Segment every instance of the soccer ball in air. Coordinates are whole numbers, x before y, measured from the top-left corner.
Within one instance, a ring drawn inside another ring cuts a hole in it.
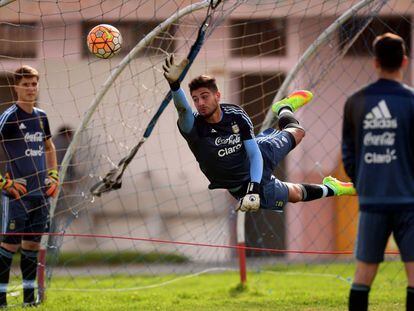
[[[91,29],[87,36],[87,44],[89,51],[99,58],[107,59],[112,57],[116,54],[121,50],[122,41],[122,37],[118,29],[110,25],[106,24],[100,24]]]

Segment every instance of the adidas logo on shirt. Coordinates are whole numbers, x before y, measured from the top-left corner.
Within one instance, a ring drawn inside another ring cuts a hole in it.
[[[375,107],[371,109],[371,111],[366,114],[363,123],[363,130],[376,129],[393,129],[397,128],[397,119],[393,119],[387,106],[385,100],[381,100]]]
[[[22,123],[19,125],[19,129],[21,130],[26,129],[26,127],[24,123]]]
[[[217,133],[217,132],[214,128],[213,130],[212,128],[211,133]]]

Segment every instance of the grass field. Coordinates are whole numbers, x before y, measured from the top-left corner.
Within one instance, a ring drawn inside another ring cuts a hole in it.
[[[239,276],[237,272],[214,273],[184,278],[175,275],[155,276],[119,276],[108,278],[103,276],[97,277],[77,277],[73,279],[64,277],[58,277],[54,278],[47,293],[47,301],[35,310],[195,310],[322,310],[346,310],[349,285],[347,278],[353,274],[353,264],[332,264],[326,265],[270,267],[260,272],[248,272],[248,285],[244,288],[239,285]],[[370,295],[371,306],[369,310],[403,310],[405,306],[405,279],[401,262],[385,263],[380,271]],[[176,280],[170,283],[152,288],[136,290],[106,291],[102,288],[109,288],[114,289],[114,283],[119,288],[143,287],[170,281]],[[62,291],[58,288],[73,289],[87,288],[98,291],[91,292],[69,291]],[[9,304],[19,304],[23,296],[9,297]],[[91,284],[99,284],[92,288]],[[15,310],[21,309],[16,306]]]

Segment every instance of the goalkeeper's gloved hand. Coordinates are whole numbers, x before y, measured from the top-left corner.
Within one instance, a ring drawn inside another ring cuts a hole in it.
[[[46,191],[46,195],[49,197],[56,197],[57,193],[58,193],[59,179],[58,171],[54,169],[52,169],[48,171],[48,176],[45,180],[45,185],[47,189]]]
[[[165,64],[163,65],[164,75],[170,85],[171,89],[174,91],[178,90],[180,86],[179,78],[181,74],[182,73],[189,62],[189,60],[185,58],[178,64],[175,64],[174,60],[174,56],[172,53],[170,56],[165,59]]]
[[[3,177],[4,176],[0,175],[0,188],[6,192],[8,196],[10,196],[16,199],[21,199],[19,198],[27,193],[26,184],[26,180],[22,178],[16,179],[11,179],[9,173],[5,173],[7,174]]]
[[[240,201],[239,205],[236,209],[236,211],[249,212],[255,212],[259,209],[260,205],[260,201],[259,190],[260,184],[255,182],[250,182],[248,185],[246,194]]]

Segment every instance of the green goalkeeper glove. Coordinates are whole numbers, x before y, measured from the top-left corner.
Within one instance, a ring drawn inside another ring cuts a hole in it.
[[[16,179],[11,179],[9,173],[5,173],[7,174],[3,177],[4,176],[0,175],[0,189],[4,190],[8,196],[10,196],[16,199],[20,199],[21,197],[27,193],[26,184],[26,180],[22,178]]]
[[[46,192],[46,196],[55,198],[58,192],[59,182],[59,177],[58,172],[56,169],[52,169],[48,171],[48,176],[45,180],[45,184],[47,188]]]
[[[236,211],[247,212],[255,212],[259,209],[260,205],[260,199],[259,192],[260,184],[255,182],[250,182],[248,185],[246,194],[240,201],[239,205],[236,209]]]
[[[167,80],[170,85],[171,89],[174,91],[179,90],[180,86],[179,78],[182,73],[189,62],[189,60],[185,58],[178,64],[175,64],[174,59],[174,54],[171,54],[170,56],[165,59],[165,64],[162,66],[164,71],[164,76]]]

